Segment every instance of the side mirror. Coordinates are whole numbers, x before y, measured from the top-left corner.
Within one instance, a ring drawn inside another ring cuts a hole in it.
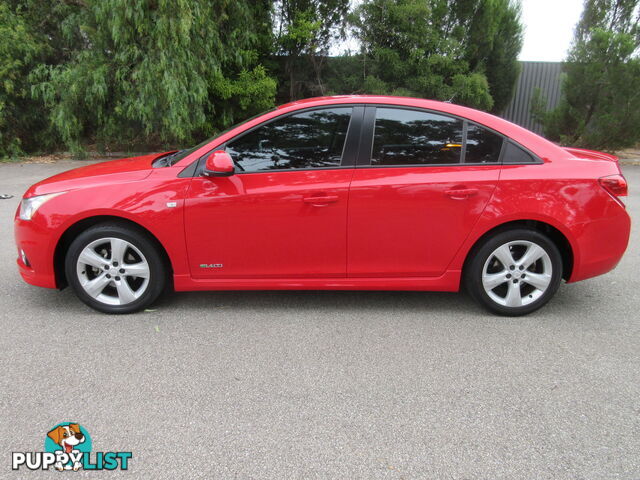
[[[235,170],[233,161],[230,155],[226,152],[222,150],[217,150],[210,154],[206,159],[203,175],[208,177],[221,176],[230,176],[234,174]]]

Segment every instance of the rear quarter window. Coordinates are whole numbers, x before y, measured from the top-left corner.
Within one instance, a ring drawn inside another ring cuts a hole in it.
[[[523,164],[540,163],[539,159],[538,159],[528,152],[519,146],[509,140],[506,144],[505,149],[503,156],[503,164]]]

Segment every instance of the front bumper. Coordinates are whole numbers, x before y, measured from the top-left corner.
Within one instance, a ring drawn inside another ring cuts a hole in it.
[[[25,282],[32,285],[47,288],[57,288],[54,264],[54,254],[56,239],[52,238],[51,230],[35,220],[26,221],[19,218],[16,213],[14,224],[14,233],[18,257],[16,261],[20,273]],[[29,263],[27,265],[23,258],[23,253]]]

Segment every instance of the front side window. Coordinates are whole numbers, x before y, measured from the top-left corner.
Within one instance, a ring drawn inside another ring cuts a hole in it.
[[[418,165],[441,164],[456,164],[461,162],[463,125],[461,120],[434,113],[394,108],[385,108],[377,107],[376,114],[371,165]]]
[[[326,168],[339,167],[353,107],[334,107],[303,112],[276,119],[227,144],[227,151],[242,171],[251,172],[292,169]]]

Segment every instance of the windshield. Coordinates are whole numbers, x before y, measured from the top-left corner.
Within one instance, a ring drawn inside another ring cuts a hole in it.
[[[275,110],[274,108],[270,110],[251,117],[232,126],[212,137],[207,139],[193,147],[179,151],[162,158],[163,166],[169,166],[173,165],[197,150],[211,142],[222,135],[258,117]]]

